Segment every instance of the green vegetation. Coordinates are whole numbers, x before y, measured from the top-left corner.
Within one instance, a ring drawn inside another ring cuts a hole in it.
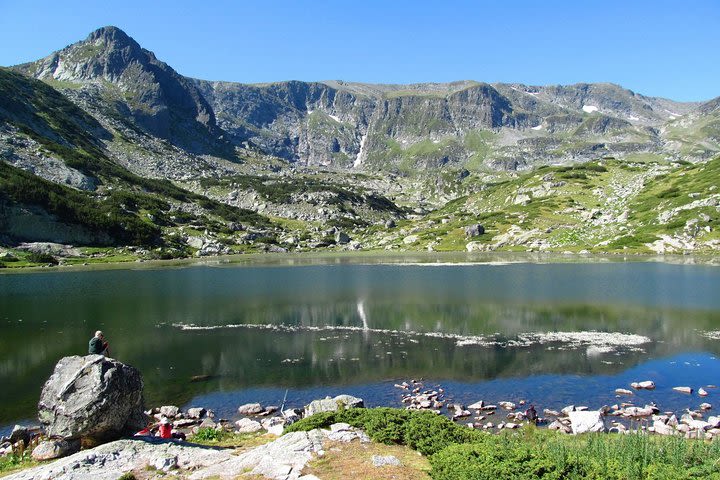
[[[293,195],[304,193],[328,193],[333,196],[325,200],[326,204],[342,206],[346,203],[353,205],[366,205],[372,210],[397,213],[403,211],[386,197],[373,193],[361,192],[355,192],[346,187],[309,177],[274,179],[262,176],[238,175],[220,179],[214,178],[205,178],[200,180],[200,186],[206,189],[213,187],[252,189],[268,201],[279,204],[293,202]]]
[[[135,475],[133,473],[129,472],[120,476],[117,480],[137,480]]]
[[[62,221],[82,226],[97,234],[94,244],[106,244],[116,242],[143,245],[154,245],[160,243],[160,232],[159,228],[133,214],[121,209],[117,203],[110,200],[93,199],[89,194],[50,182],[0,161],[0,203],[8,200],[21,204],[39,206]]]
[[[29,451],[26,451],[21,454],[14,453],[6,456],[0,456],[0,477],[15,471],[25,469],[33,466],[37,464],[37,462],[33,460]]]
[[[223,447],[246,448],[257,446],[268,442],[272,440],[274,436],[262,433],[248,434],[240,434],[225,430],[217,430],[213,428],[201,428],[197,433],[192,435],[189,439],[191,443],[216,447]]]
[[[444,417],[427,412],[416,412],[387,408],[351,409],[314,415],[288,427],[285,432],[327,427],[333,423],[344,422],[364,430],[375,442],[406,445],[429,457],[432,468],[430,474],[433,479],[459,479],[463,478],[484,479],[512,478],[527,479],[669,479],[720,478],[720,466],[716,460],[720,454],[720,444],[716,442],[707,443],[675,437],[663,437],[644,434],[619,435],[591,434],[572,436],[527,426],[517,431],[508,431],[495,435],[461,426]]]

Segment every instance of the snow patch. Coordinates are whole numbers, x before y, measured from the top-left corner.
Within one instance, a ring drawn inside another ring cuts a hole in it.
[[[541,124],[534,127],[531,127],[532,130],[541,130],[543,127],[543,125]]]
[[[328,115],[330,118],[339,123],[342,123],[339,117],[334,115]]]
[[[635,116],[628,116],[628,119],[632,121],[636,121],[640,120],[640,118]]]
[[[587,113],[591,113],[595,112],[599,110],[597,106],[589,105],[583,105],[582,110]]]
[[[361,166],[362,162],[362,157],[364,153],[365,146],[368,135],[366,134],[362,136],[362,137],[360,145],[360,148],[356,158],[353,164],[353,168],[357,168]]]

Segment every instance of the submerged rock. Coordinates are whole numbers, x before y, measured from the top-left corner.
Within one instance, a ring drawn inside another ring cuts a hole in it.
[[[691,394],[693,393],[693,389],[690,387],[682,386],[678,386],[680,387],[673,387],[673,390],[682,393]]]
[[[251,403],[242,405],[238,409],[238,413],[244,415],[256,415],[262,413],[265,409],[258,403]]]

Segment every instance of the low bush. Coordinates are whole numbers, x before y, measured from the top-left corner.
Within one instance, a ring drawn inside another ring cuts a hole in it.
[[[419,412],[411,416],[408,420],[404,437],[405,444],[425,455],[432,455],[451,445],[480,440],[488,435],[483,432],[472,430],[465,426],[458,425],[446,417],[427,412]]]
[[[201,428],[197,433],[192,436],[192,441],[207,442],[216,442],[222,440],[225,432],[208,427],[209,428]]]
[[[49,264],[56,265],[58,264],[58,260],[50,254],[34,252],[30,252],[26,259],[30,262],[41,264]]]
[[[461,479],[592,479],[596,480],[645,479],[681,479],[720,478],[720,442],[707,443],[680,438],[652,436],[644,434],[630,435],[591,434],[578,436],[570,436],[529,426],[519,430],[509,431],[494,435],[455,424],[446,417],[427,412],[418,412],[387,408],[353,409],[322,413],[306,418],[288,427],[285,432],[327,428],[333,423],[344,422],[362,429],[375,441],[390,444],[404,444],[429,457],[432,468],[431,475],[434,479],[452,480]]]

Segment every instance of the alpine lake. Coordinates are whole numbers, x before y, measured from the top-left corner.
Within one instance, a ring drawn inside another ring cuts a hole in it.
[[[112,357],[138,368],[144,377],[146,405],[200,406],[213,409],[220,418],[235,418],[238,405],[251,402],[300,408],[314,399],[345,393],[364,398],[366,406],[401,406],[401,391],[394,384],[421,378],[426,388],[443,387],[448,401],[464,403],[526,400],[539,410],[575,404],[596,408],[629,400],[640,406],[653,401],[662,409],[679,412],[707,401],[720,410],[720,346],[720,268],[717,258],[636,258],[517,254],[450,254],[241,257],[237,256],[174,264],[129,264],[103,268],[73,267],[0,274],[0,434],[6,434],[15,423],[36,424],[36,405],[43,385],[62,356],[87,354],[88,342],[95,330],[102,329],[110,343]],[[614,390],[642,380],[653,380],[658,387],[618,399]],[[710,394],[704,398],[672,391],[674,386],[704,387]]]

